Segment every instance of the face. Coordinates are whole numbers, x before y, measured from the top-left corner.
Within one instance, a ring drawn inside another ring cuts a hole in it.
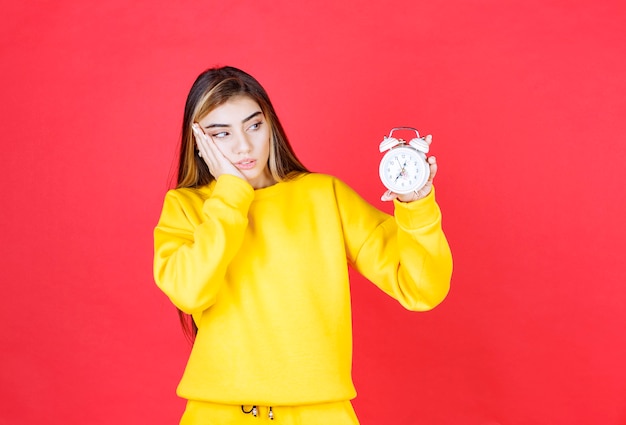
[[[245,96],[236,96],[216,108],[204,117],[198,121],[203,130],[215,143],[218,148],[229,161],[238,168],[252,186],[256,189],[268,186],[275,183],[268,166],[270,147],[270,127],[259,105],[252,98]]]

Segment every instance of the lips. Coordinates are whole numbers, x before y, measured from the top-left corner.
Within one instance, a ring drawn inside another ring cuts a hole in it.
[[[236,167],[241,170],[248,170],[254,168],[256,165],[256,160],[252,159],[245,159],[235,163]]]

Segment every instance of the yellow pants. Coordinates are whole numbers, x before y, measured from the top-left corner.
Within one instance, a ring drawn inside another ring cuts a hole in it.
[[[179,425],[235,425],[239,424],[260,425],[359,425],[358,419],[349,401],[299,406],[280,406],[274,407],[256,406],[225,405],[189,400]]]

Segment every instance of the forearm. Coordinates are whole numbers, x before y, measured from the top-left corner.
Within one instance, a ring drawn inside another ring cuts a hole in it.
[[[240,247],[248,224],[247,212],[253,195],[252,189],[247,185],[225,179],[226,183],[221,182],[208,199],[171,195],[166,198],[161,218],[154,232],[155,243],[154,274],[156,283],[178,308],[188,313],[204,310],[212,304],[223,283],[228,266]]]
[[[450,248],[441,226],[441,213],[434,196],[434,192],[427,197],[417,202],[422,204],[407,207],[406,205],[396,206],[396,220],[398,224],[398,243],[399,265],[397,276],[400,301],[407,309],[420,311],[432,309],[445,298],[449,290],[452,271],[452,258]]]
[[[430,310],[440,303],[448,293],[452,268],[452,259],[449,246],[441,227],[441,213],[432,193],[423,199],[407,205],[396,201],[395,217],[390,217],[371,234],[360,250],[356,265],[358,270],[381,289],[397,300],[407,309],[421,311]]]

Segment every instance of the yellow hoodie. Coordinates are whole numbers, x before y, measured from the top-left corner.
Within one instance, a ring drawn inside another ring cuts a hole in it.
[[[193,315],[199,331],[177,393],[184,398],[218,403],[277,406],[298,405],[348,400],[356,394],[351,378],[352,340],[348,264],[408,309],[419,311],[429,310],[441,302],[448,292],[452,268],[451,254],[441,227],[441,215],[432,193],[424,199],[409,203],[395,202],[395,218],[376,209],[337,178],[321,174],[303,174],[291,180],[255,191],[244,179],[227,175],[204,187],[168,191],[155,233],[154,275],[157,284],[178,308]]]

